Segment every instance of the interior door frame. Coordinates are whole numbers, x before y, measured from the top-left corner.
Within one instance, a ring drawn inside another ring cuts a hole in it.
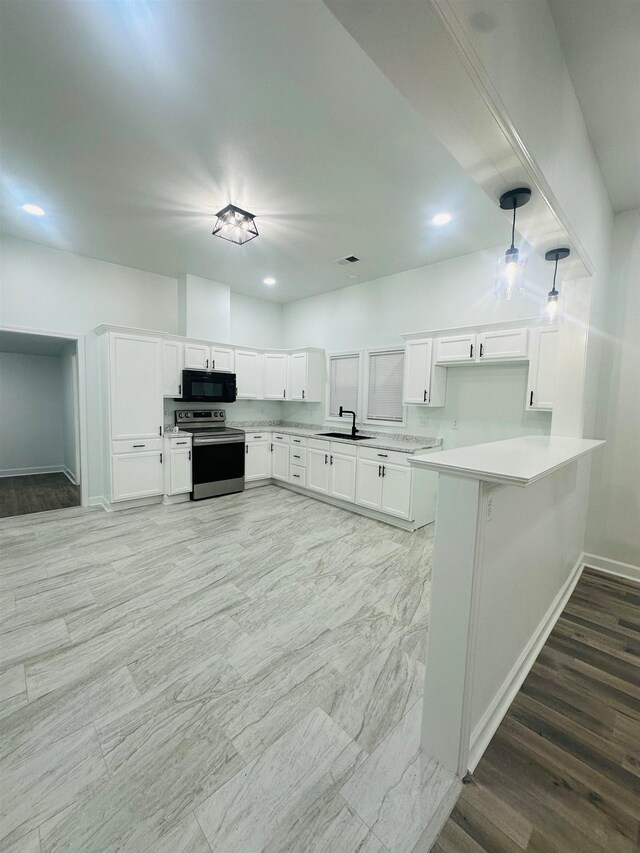
[[[71,333],[17,326],[0,325],[0,331],[58,338],[75,344],[76,350],[74,385],[74,391],[77,429],[76,434],[76,456],[79,460],[80,502],[83,507],[88,506],[88,462],[87,453],[88,441],[86,411],[86,377],[85,344],[84,336]]]

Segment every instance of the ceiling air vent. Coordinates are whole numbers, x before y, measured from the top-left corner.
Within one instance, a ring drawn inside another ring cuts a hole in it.
[[[359,262],[359,258],[353,255],[351,255],[340,259],[336,262],[341,265],[353,264],[354,263]]]

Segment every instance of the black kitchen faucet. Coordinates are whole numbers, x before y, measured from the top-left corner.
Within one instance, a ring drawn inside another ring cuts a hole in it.
[[[345,410],[341,405],[339,411],[339,416],[341,417],[345,414],[351,414],[353,417],[352,429],[351,434],[352,438],[355,438],[356,434],[358,431],[355,426],[356,418],[356,412],[349,410]]]

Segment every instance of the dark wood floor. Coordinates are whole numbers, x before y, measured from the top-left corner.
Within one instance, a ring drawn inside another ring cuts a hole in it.
[[[586,569],[563,613],[458,802],[433,850],[437,853],[535,853],[629,853],[640,850],[640,585]]]
[[[72,484],[64,473],[50,473],[15,477],[0,477],[0,517],[5,517],[71,507],[80,505],[80,487]]]

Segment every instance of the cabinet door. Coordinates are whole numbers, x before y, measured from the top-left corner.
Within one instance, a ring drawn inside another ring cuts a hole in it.
[[[218,347],[211,347],[210,352],[211,362],[210,362],[212,369],[232,372],[234,368],[234,349]]]
[[[111,440],[157,437],[162,434],[162,422],[161,343],[159,339],[116,334],[110,334],[110,370]]]
[[[260,399],[262,390],[261,385],[261,354],[248,351],[237,350],[235,354],[235,360],[236,382],[238,391],[237,396],[240,399]]]
[[[530,410],[552,410],[554,401],[555,381],[557,362],[558,330],[554,327],[538,328],[531,330],[531,346],[526,407]]]
[[[327,442],[326,451],[309,448],[307,450],[307,476],[306,487],[310,490],[322,493],[327,494],[329,490],[329,475],[330,471],[329,460],[329,447]]]
[[[430,381],[432,350],[432,339],[423,339],[425,340],[408,341],[405,348],[404,387],[403,402],[410,404],[428,404],[430,397]]]
[[[170,490],[168,494],[173,495],[191,492],[192,484],[191,449],[188,448],[184,449],[174,449],[170,453],[169,465],[170,467]]]
[[[410,519],[411,507],[412,477],[411,468],[391,464],[383,466],[381,511],[407,519]]]
[[[290,380],[289,399],[301,401],[306,399],[306,392],[308,369],[308,353],[294,353],[289,357],[290,371]]]
[[[383,482],[381,474],[382,472],[382,466],[376,462],[364,459],[359,459],[357,465],[357,478],[356,501],[359,504],[374,509],[379,510],[382,502],[382,490]]]
[[[346,501],[355,502],[356,477],[356,468],[357,460],[355,456],[349,456],[332,453],[330,456],[330,494],[335,497]]]
[[[271,475],[271,459],[270,442],[266,441],[257,441],[247,443],[245,449],[245,480],[250,481],[255,480],[268,479]]]
[[[436,364],[451,364],[474,361],[476,354],[476,335],[460,335],[440,338],[436,339]]]
[[[166,397],[180,397],[182,394],[181,384],[182,380],[183,358],[183,344],[175,341],[163,341],[162,345],[163,365],[162,373],[163,387],[163,395]]]
[[[263,395],[264,399],[284,400],[287,396],[287,376],[288,358],[286,354],[274,353],[264,353],[263,367],[264,371],[263,378]]]
[[[288,481],[289,477],[289,448],[288,444],[278,444],[277,442],[273,444],[272,463],[272,478]]]
[[[477,338],[478,352],[478,360],[487,361],[506,361],[523,360],[527,358],[527,329],[522,329],[503,331],[495,331],[479,334]]]
[[[162,456],[161,452],[142,452],[138,453],[125,453],[111,456],[112,471],[111,498],[112,502],[134,499],[162,494],[164,490]]]
[[[185,369],[196,369],[205,370],[210,368],[211,361],[210,350],[208,345],[184,343],[184,363]]]

